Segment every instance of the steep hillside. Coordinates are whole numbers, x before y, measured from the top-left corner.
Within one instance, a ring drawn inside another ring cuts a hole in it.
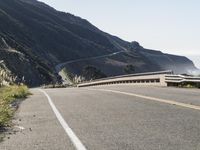
[[[43,3],[33,0],[0,0],[0,60],[4,60],[6,66],[13,74],[17,76],[19,81],[23,81],[32,86],[37,86],[43,84],[59,82],[60,78],[55,67],[61,64],[59,70],[63,69],[63,67],[75,74],[81,75],[84,68],[90,65],[94,66],[107,76],[124,74],[128,73],[127,66],[132,66],[132,72],[138,72],[155,71],[171,69],[178,73],[187,73],[187,70],[194,70],[196,69],[191,61],[184,57],[170,55],[155,51],[142,48],[137,42],[130,43],[122,40],[120,38],[113,36],[101,31],[86,20],[67,13],[57,11],[53,8]],[[76,60],[81,59],[84,61],[75,61],[72,63],[64,63],[72,60]]]
[[[44,60],[38,59],[40,58],[30,52],[32,51],[19,45],[13,41],[6,39],[6,41],[8,41],[11,43],[6,43],[4,38],[0,37],[0,60],[3,60],[1,64],[6,67],[1,67],[0,70],[6,70],[11,73],[12,80],[11,78],[10,81],[13,82],[20,83],[22,82],[32,86],[40,85],[46,83],[52,83],[59,82],[59,77],[55,74],[54,67],[49,64]],[[15,49],[13,48],[11,47],[15,47]],[[9,81],[8,78],[7,81]]]

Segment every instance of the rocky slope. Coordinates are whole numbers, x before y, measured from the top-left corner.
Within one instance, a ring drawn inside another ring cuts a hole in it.
[[[60,12],[45,4],[34,0],[0,0],[0,60],[4,60],[6,67],[17,77],[19,81],[23,81],[30,86],[37,86],[43,84],[54,83],[60,80],[55,68],[58,64],[72,60],[84,58],[88,58],[81,62],[76,62],[63,66],[74,74],[81,75],[84,68],[91,64],[104,74],[108,76],[113,75],[127,74],[127,66],[132,66],[134,72],[158,71],[161,70],[171,69],[178,73],[187,73],[188,70],[194,70],[196,69],[193,63],[185,57],[171,55],[163,53],[159,51],[149,50],[142,47],[136,42],[130,43],[101,31],[86,20],[68,13]],[[110,54],[113,54],[119,51],[125,51],[114,55],[110,55],[96,59],[88,59],[92,57]]]
[[[50,69],[54,67],[49,64],[44,60],[41,59],[35,55],[31,53],[31,50],[25,48],[19,45],[14,41],[11,41],[7,39],[5,41],[5,39],[1,37],[0,42],[0,60],[2,60],[1,64],[0,71],[5,72],[9,72],[11,79],[10,77],[10,82],[21,83],[25,83],[31,86],[33,86],[40,85],[45,83],[47,84],[54,83],[59,81],[59,79],[55,73],[54,69]],[[5,80],[9,81],[9,77]],[[11,43],[6,43],[6,41],[8,41]],[[3,78],[4,77],[0,77],[2,80]],[[11,47],[15,47],[15,49],[13,48]]]

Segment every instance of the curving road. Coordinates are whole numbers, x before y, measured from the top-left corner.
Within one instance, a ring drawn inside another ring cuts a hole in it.
[[[13,150],[13,149],[22,150],[85,150],[117,150],[115,149],[124,150],[200,150],[200,93],[199,89],[184,89],[164,87],[156,87],[125,85],[113,85],[111,86],[104,86],[85,88],[48,89],[43,90],[35,89],[31,90],[33,94],[30,98],[23,102],[16,116],[15,123],[16,125],[15,130],[20,131],[13,134],[8,134],[6,140],[0,144],[0,149]]]
[[[111,53],[109,54],[98,56],[90,57],[86,58],[82,58],[68,61],[58,64],[55,68],[57,73],[61,76],[64,84],[72,84],[72,83],[65,74],[66,73],[62,72],[62,70],[64,67],[65,66],[69,64],[73,64],[72,63],[85,61],[97,59],[108,57],[110,57],[121,53],[128,52],[128,50],[124,47],[119,44],[116,41],[112,40],[108,35],[107,37],[109,40],[116,48],[121,49],[120,51]]]
[[[88,60],[92,60],[101,58],[113,56],[123,52],[126,52],[124,51],[118,51],[120,52],[116,52],[109,54],[98,56],[91,57],[87,58],[83,58],[74,60],[72,60],[62,63],[59,64],[55,67],[57,72],[60,72],[63,68],[64,66],[72,63],[85,61]]]
[[[108,36],[107,37],[109,40],[116,48],[121,49],[120,51],[111,53],[109,54],[98,56],[90,57],[86,58],[82,58],[73,60],[67,61],[63,63],[58,64],[55,68],[58,73],[62,70],[65,65],[73,63],[78,62],[89,60],[97,59],[107,57],[113,56],[119,54],[119,53],[128,52],[128,50],[124,47],[119,44],[115,41],[113,40]]]
[[[64,81],[64,84],[70,84],[72,83],[66,76],[62,71],[62,70],[64,67],[65,66],[69,64],[71,64],[77,62],[81,62],[91,60],[103,58],[108,57],[110,57],[118,54],[121,53],[125,52],[124,50],[122,51],[116,52],[109,54],[98,56],[91,57],[87,58],[83,58],[74,60],[72,60],[62,63],[58,64],[55,68],[57,73],[61,76],[63,81]]]

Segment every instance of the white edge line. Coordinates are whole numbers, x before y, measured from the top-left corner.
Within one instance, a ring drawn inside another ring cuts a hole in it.
[[[96,90],[100,91],[109,92],[121,94],[132,96],[141,98],[153,101],[155,101],[168,104],[179,106],[192,109],[199,110],[200,110],[200,106],[188,104],[187,103],[183,103],[171,100],[162,99],[153,97],[146,96],[132,93],[125,92],[112,90],[98,89],[88,89],[91,90]]]
[[[40,89],[38,90],[43,93],[47,98],[50,105],[58,120],[62,126],[72,142],[76,148],[78,150],[86,150],[85,146],[83,145],[79,139],[72,130],[63,118],[62,116],[54,104],[51,98],[50,97],[44,90]]]

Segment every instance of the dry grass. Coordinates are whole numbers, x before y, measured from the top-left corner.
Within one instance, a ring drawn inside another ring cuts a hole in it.
[[[0,89],[0,128],[2,128],[9,125],[10,120],[12,117],[16,108],[14,108],[12,104],[16,102],[16,100],[22,99],[26,98],[29,93],[28,90],[27,86],[22,86],[12,85],[14,86],[10,86],[2,87]]]

